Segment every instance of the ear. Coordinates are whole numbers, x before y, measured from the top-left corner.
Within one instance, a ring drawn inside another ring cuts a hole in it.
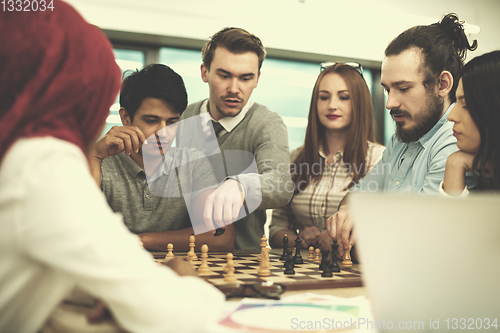
[[[446,98],[451,90],[452,89],[454,80],[453,79],[453,75],[448,71],[442,71],[439,77],[439,94],[442,98]]]
[[[132,125],[132,121],[129,116],[126,110],[122,107],[119,109],[119,113],[121,120],[123,126],[130,126]]]
[[[203,82],[207,83],[208,81],[208,74],[209,70],[203,63],[200,68],[201,70],[201,75]]]

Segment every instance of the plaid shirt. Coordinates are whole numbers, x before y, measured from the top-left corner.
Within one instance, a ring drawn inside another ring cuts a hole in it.
[[[346,188],[352,180],[351,168],[343,160],[343,155],[340,151],[334,156],[333,165],[328,165],[326,161],[326,156],[323,152],[322,147],[320,147],[320,155],[323,159],[325,163],[321,179],[315,184],[310,184],[304,189],[293,197],[292,201],[287,206],[273,210],[272,219],[270,226],[270,238],[277,231],[281,229],[299,230],[299,232],[308,227],[315,226],[321,231],[325,230],[325,221],[332,215],[337,212],[338,206],[343,197],[347,194]],[[369,166],[368,171],[381,159],[385,147],[374,143],[369,142],[369,145],[366,159]],[[303,146],[291,152],[291,162],[295,159],[303,148]]]

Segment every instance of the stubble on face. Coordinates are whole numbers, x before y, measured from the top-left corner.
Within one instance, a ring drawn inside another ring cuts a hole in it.
[[[391,116],[402,115],[408,120],[413,120],[415,124],[411,127],[405,128],[406,121],[402,123],[396,122],[396,136],[401,142],[406,143],[416,142],[418,140],[433,128],[436,123],[438,122],[442,115],[444,105],[444,101],[437,93],[429,92],[427,95],[427,99],[426,104],[423,109],[413,116],[408,111],[401,109],[394,109],[390,111]]]

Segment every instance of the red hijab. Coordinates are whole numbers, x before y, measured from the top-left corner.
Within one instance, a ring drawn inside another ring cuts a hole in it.
[[[0,162],[13,142],[22,137],[39,137],[50,136],[71,142],[84,150],[96,137],[109,112],[109,108],[116,96],[120,83],[120,71],[115,61],[110,43],[98,28],[89,24],[69,5],[63,1],[53,0],[54,10],[32,12],[0,11]]]

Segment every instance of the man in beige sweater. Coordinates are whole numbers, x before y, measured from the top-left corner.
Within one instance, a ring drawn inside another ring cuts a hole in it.
[[[245,198],[244,212],[240,212],[240,218],[234,224],[236,231],[235,249],[258,249],[263,232],[266,219],[265,209],[271,209],[285,206],[292,197],[292,191],[285,186],[291,182],[289,166],[290,161],[286,128],[281,117],[264,106],[249,100],[253,89],[257,87],[262,63],[265,57],[265,49],[258,37],[240,28],[225,28],[213,35],[202,51],[203,63],[201,67],[202,80],[209,85],[210,95],[208,99],[189,105],[180,118],[181,123],[187,124],[183,120],[195,117],[198,127],[180,125],[177,134],[178,145],[182,147],[196,147],[209,156],[214,153],[207,150],[210,145],[206,143],[210,132],[207,128],[212,124],[221,154],[211,159],[219,180],[229,177],[237,179],[242,186]],[[225,222],[213,219],[219,225]],[[214,206],[214,213],[219,208]]]

